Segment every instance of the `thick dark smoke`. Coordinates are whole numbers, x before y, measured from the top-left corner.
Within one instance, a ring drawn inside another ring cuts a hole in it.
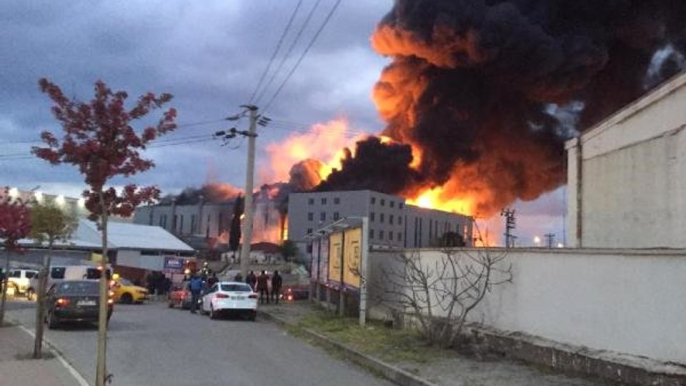
[[[478,197],[476,212],[488,215],[518,199],[531,200],[565,182],[563,142],[574,134],[554,111],[577,111],[576,130],[583,131],[646,92],[646,87],[654,86],[680,69],[678,58],[686,47],[686,1],[672,0],[509,0],[396,0],[394,7],[378,26],[372,40],[375,50],[393,59],[375,87],[374,98],[381,116],[388,122],[383,134],[401,143],[411,144],[421,152],[421,162],[416,170],[409,167],[411,160],[410,148],[395,144],[383,144],[374,138],[358,143],[355,157],[347,157],[341,170],[332,174],[318,189],[372,189],[392,194],[410,194],[419,188],[445,186],[456,197]],[[645,80],[656,51],[670,45],[674,51],[649,83]],[[581,105],[582,109],[566,109]]]

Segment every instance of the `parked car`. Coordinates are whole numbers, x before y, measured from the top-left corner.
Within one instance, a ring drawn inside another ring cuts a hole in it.
[[[53,284],[47,293],[47,309],[45,321],[50,329],[56,328],[61,324],[65,322],[86,322],[97,323],[99,315],[99,283],[94,280],[70,280]],[[113,300],[110,295],[108,302],[107,322],[109,322],[113,312]]]
[[[110,287],[114,295],[113,297],[115,302],[119,302],[127,304],[135,303],[140,304],[149,299],[149,293],[147,289],[143,287],[135,285],[133,282],[125,278],[118,277],[116,273],[111,281]]]
[[[8,289],[13,287],[15,296],[24,294],[28,295],[28,290],[30,287],[30,282],[32,278],[37,277],[38,270],[32,269],[25,269],[10,269],[8,277]]]
[[[168,297],[168,304],[169,308],[179,307],[183,309],[190,309],[191,303],[191,295],[190,291],[188,287],[189,281],[184,281],[179,284],[174,286],[173,286],[171,291]],[[200,299],[199,302],[200,305]]]
[[[304,300],[309,299],[309,287],[306,285],[297,285],[293,286],[287,286],[283,288],[280,295],[280,299],[287,301]]]
[[[244,283],[238,282],[217,282],[202,297],[203,301],[201,310],[213,319],[217,319],[222,314],[236,314],[246,316],[253,321],[255,320],[257,311],[258,294],[254,292],[250,286]]]

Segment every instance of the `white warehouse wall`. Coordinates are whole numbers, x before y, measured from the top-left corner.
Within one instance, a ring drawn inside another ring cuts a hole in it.
[[[682,299],[686,299],[686,251],[583,250],[513,249],[507,252],[506,262],[512,265],[513,281],[496,287],[472,313],[471,320],[503,331],[522,332],[554,341],[601,350],[648,357],[660,361],[670,361],[686,364],[686,307]],[[383,267],[393,263],[393,252],[372,251],[370,258],[370,298],[378,299],[380,290],[378,286],[383,280]],[[443,254],[436,250],[421,250],[422,262],[432,267]],[[385,308],[373,303],[372,315],[385,312]],[[472,253],[482,253],[486,250],[468,249]]]
[[[686,73],[678,76],[586,132],[579,139],[567,142],[568,158],[568,189],[570,194],[568,202],[567,237],[571,246],[597,248],[686,248],[686,133],[683,129],[686,125]],[[580,152],[581,162],[577,161]]]

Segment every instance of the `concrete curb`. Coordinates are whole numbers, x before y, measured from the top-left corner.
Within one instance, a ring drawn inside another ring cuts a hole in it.
[[[291,327],[296,328],[303,332],[309,337],[323,345],[336,350],[341,353],[344,357],[357,365],[369,370],[400,386],[435,386],[435,384],[414,375],[402,369],[367,355],[359,351],[334,341],[329,338],[311,330],[304,328],[266,312],[258,310],[258,314],[263,318],[283,327]]]

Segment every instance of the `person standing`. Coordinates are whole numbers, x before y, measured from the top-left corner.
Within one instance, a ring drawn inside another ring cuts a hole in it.
[[[279,270],[275,270],[273,275],[271,279],[272,288],[272,292],[271,293],[273,297],[276,304],[278,304],[282,285],[282,278],[278,271]]]
[[[246,283],[251,287],[253,291],[256,291],[256,284],[257,280],[256,276],[253,271],[249,271],[248,275],[246,277]]]
[[[269,299],[268,282],[269,279],[265,271],[263,270],[260,275],[257,279],[257,290],[260,295],[259,300],[260,298],[260,303],[264,303],[266,298],[266,303],[269,303]]]
[[[189,285],[189,289],[191,293],[191,304],[190,313],[197,313],[197,307],[198,303],[203,287],[203,282],[201,277],[195,273],[194,273],[190,280]]]

